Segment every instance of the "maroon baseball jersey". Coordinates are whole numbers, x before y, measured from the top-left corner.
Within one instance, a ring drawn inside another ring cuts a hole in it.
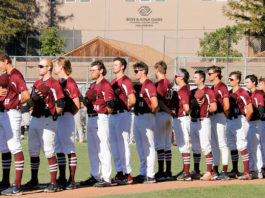
[[[179,99],[178,106],[178,113],[177,111],[178,117],[182,117],[186,115],[185,111],[183,109],[183,105],[185,104],[189,104],[191,93],[189,87],[186,85],[182,87],[178,90],[177,94],[178,92],[178,101]]]
[[[160,81],[155,84],[157,93],[158,100],[159,100],[163,101],[166,106],[170,109],[173,109],[173,101],[172,103],[173,91],[172,86],[169,80],[165,78],[166,79],[161,79]],[[163,111],[161,108],[159,111]]]
[[[113,90],[110,83],[104,78],[97,84],[95,82],[91,84],[90,89],[93,89],[97,91],[97,97],[96,101],[92,102],[93,103],[94,111],[90,112],[88,110],[88,113],[94,113],[92,112],[101,113],[107,113],[107,104],[106,102],[113,100],[115,100],[115,98]]]
[[[55,102],[60,99],[64,98],[64,94],[62,89],[58,81],[51,77],[46,81],[42,81],[42,79],[38,80],[34,83],[32,91],[34,92],[34,90],[38,88],[41,84],[45,84],[46,86],[50,87],[50,90],[48,95],[46,98],[40,99],[34,102],[33,113],[32,111],[32,116],[37,117],[39,117],[45,115],[54,115],[56,110],[56,104]]]
[[[225,98],[229,98],[229,92],[227,87],[224,83],[220,81],[217,85],[212,87],[213,90],[215,95],[217,105],[217,109],[216,113],[219,113],[224,112],[223,109],[223,99]]]
[[[27,90],[26,84],[24,79],[22,75],[18,70],[14,68],[10,73],[9,76],[9,87],[8,92],[6,98],[5,96],[4,105],[5,109],[20,109],[21,104],[20,103],[20,93],[26,90]]]
[[[69,77],[68,77],[64,83],[63,87],[61,84],[63,90],[65,101],[65,107],[63,111],[65,112],[69,112],[74,113],[76,107],[73,101],[74,98],[80,98],[81,96],[79,89],[76,84],[76,83],[73,78]]]
[[[117,110],[124,110],[124,109],[128,110],[130,109],[128,103],[128,95],[136,93],[135,92],[132,82],[131,81],[125,74],[123,77],[117,80],[117,79],[112,80],[111,85],[114,91],[115,97],[115,106],[114,111]]]
[[[216,102],[215,96],[213,90],[210,88],[206,86],[202,89],[204,91],[205,95],[205,99],[204,103],[200,106],[198,105],[191,105],[191,117],[194,118],[198,118],[209,117],[209,110],[208,112],[209,106],[210,104]],[[197,91],[197,88],[191,91],[191,104],[195,101],[196,104],[196,100],[194,96],[196,91]]]
[[[258,108],[259,106],[264,107],[264,103],[263,96],[262,92],[258,90],[256,90],[252,93],[249,93],[251,98],[251,102],[253,105],[253,113],[251,119],[251,121],[258,120],[261,118],[260,114],[258,110]]]
[[[138,114],[138,113],[142,114],[146,113],[150,113],[152,112],[151,103],[150,99],[153,97],[157,97],[156,87],[155,86],[151,80],[147,79],[142,83],[141,89],[139,93],[139,98],[138,96],[136,101],[135,108],[135,113]]]
[[[239,88],[234,94],[231,89],[229,92],[230,94],[229,101],[230,99],[230,107],[229,118],[234,117],[238,115],[245,115],[245,106],[252,102],[247,91],[242,88]]]

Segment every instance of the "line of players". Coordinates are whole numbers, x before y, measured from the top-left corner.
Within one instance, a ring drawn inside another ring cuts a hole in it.
[[[207,75],[202,71],[196,71],[193,80],[198,88],[190,91],[188,85],[189,75],[186,70],[182,69],[176,73],[175,81],[179,88],[178,91],[174,91],[170,82],[166,78],[167,65],[162,61],[156,63],[154,67],[156,76],[159,81],[155,84],[147,78],[148,66],[141,61],[133,65],[135,76],[139,83],[134,86],[129,78],[124,74],[127,64],[123,58],[115,58],[113,64],[113,71],[116,77],[110,84],[105,78],[106,69],[102,61],[94,61],[90,68],[91,79],[96,81],[91,85],[83,99],[75,82],[70,76],[72,70],[70,61],[63,58],[58,58],[53,62],[46,58],[42,59],[38,66],[41,79],[35,82],[30,96],[23,77],[19,71],[13,67],[10,57],[4,53],[0,53],[0,70],[6,74],[0,76],[0,114],[1,138],[0,147],[2,155],[3,178],[0,186],[3,195],[17,195],[22,194],[21,181],[24,165],[24,159],[20,139],[20,130],[21,114],[19,110],[21,104],[27,102],[32,111],[32,118],[29,129],[28,145],[31,164],[31,180],[24,185],[24,189],[39,189],[38,175],[40,149],[48,160],[51,182],[44,192],[57,192],[60,188],[69,189],[76,189],[75,176],[77,161],[74,142],[75,138],[75,127],[73,115],[79,110],[81,100],[87,107],[88,118],[87,125],[87,140],[91,171],[91,176],[88,180],[80,182],[81,186],[107,187],[114,183],[122,184],[141,183],[150,183],[166,180],[173,180],[171,172],[171,138],[172,124],[175,132],[176,141],[183,158],[184,170],[178,175],[177,180],[200,179],[204,180],[221,179],[228,179],[228,176],[243,179],[252,179],[250,171],[260,173],[263,166],[263,151],[261,122],[260,118],[263,114],[264,104],[262,92],[256,90],[257,79],[254,75],[246,76],[246,84],[251,93],[251,97],[244,89],[239,87],[241,72],[232,72],[229,76],[229,82],[232,88],[229,94],[225,84],[221,82],[221,69],[214,66],[209,69],[208,76],[214,85],[212,90],[203,84]],[[129,135],[131,123],[131,112],[132,108],[135,114],[134,125],[134,133],[136,145],[140,160],[140,174],[132,179],[131,174],[131,155],[129,145]],[[9,179],[11,160],[11,152],[15,159],[16,176],[14,184],[10,186]],[[201,151],[206,155],[207,172],[201,177],[199,167]],[[240,176],[237,167],[239,150],[241,153],[245,172]],[[189,136],[191,139],[195,170],[190,173],[190,155]],[[227,174],[228,156],[228,146],[231,152],[233,167],[231,172]],[[111,151],[114,161],[115,169],[117,173],[115,177],[111,179]],[[65,175],[66,163],[66,155],[68,156],[70,176],[67,182]],[[218,175],[220,152],[222,153],[223,169],[222,173]],[[157,151],[158,171],[155,175],[155,155]],[[59,80],[55,80],[52,76],[52,71],[58,76]],[[265,82],[262,78],[259,84],[264,86]],[[57,170],[59,166],[59,178],[56,180]],[[166,171],[164,171],[164,164],[166,160]]]

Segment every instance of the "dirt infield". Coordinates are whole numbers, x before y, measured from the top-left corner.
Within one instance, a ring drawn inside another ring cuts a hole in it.
[[[194,187],[203,187],[216,186],[236,184],[265,184],[265,179],[256,179],[258,180],[239,181],[241,180],[218,181],[207,181],[209,182],[203,181],[178,181],[168,182],[149,184],[125,185],[127,186],[114,186],[106,188],[86,187],[88,188],[79,188],[75,190],[69,190],[53,193],[48,194],[43,192],[43,190],[32,191],[23,193],[24,197],[39,197],[37,198],[46,197],[57,198],[61,197],[65,198],[82,197],[91,197],[108,195],[119,194],[125,194],[136,193],[156,191],[171,189],[187,188]]]

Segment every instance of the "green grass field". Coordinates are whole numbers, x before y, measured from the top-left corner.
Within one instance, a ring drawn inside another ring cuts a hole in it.
[[[76,151],[78,160],[76,176],[76,181],[85,180],[90,176],[90,167],[87,148],[87,143],[76,143]],[[44,156],[41,152],[41,159],[39,173],[39,183],[45,183],[49,182],[50,178],[47,159]],[[172,146],[172,174],[175,175],[183,168],[181,156],[176,146]],[[30,180],[30,159],[28,154],[28,150],[27,146],[28,144],[27,140],[23,140],[22,143],[24,154],[25,160],[25,164],[22,183],[25,183]],[[131,157],[132,172],[132,176],[135,176],[139,174],[140,163],[135,144],[131,145],[132,159]],[[202,156],[201,163],[200,167],[201,167],[202,172],[205,172],[206,168],[204,156]],[[14,163],[12,163],[11,174],[11,183],[14,179]],[[242,171],[243,167],[241,161],[239,161],[239,170]],[[113,170],[112,175],[115,176],[115,170],[113,165]],[[193,170],[193,161],[191,161],[191,170]],[[231,161],[230,159],[229,171],[231,167]],[[221,172],[221,165],[219,169]],[[67,169],[67,173],[69,172]]]

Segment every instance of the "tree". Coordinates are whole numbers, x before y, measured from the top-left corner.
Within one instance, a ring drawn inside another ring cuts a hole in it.
[[[227,26],[223,28],[221,28],[216,30],[216,32],[204,33],[204,38],[200,40],[200,46],[201,50],[197,53],[199,56],[216,57],[228,57],[226,56],[235,57],[242,57],[242,54],[236,50],[232,50],[232,44],[237,44],[238,40],[242,38],[242,34],[238,34],[239,30],[238,26],[229,27],[231,26]]]
[[[1,50],[5,50],[5,46],[11,41],[16,38],[25,36],[28,32],[33,30],[34,29],[33,22],[34,17],[33,13],[34,13],[36,9],[36,5],[35,0],[0,0],[0,48]],[[29,13],[31,13],[31,17],[27,17]]]
[[[238,25],[242,30],[245,35],[249,36],[253,36],[259,39],[261,39],[263,49],[261,50],[265,50],[265,0],[243,0],[237,1],[233,0],[229,0],[226,7],[225,5],[223,9],[224,14],[230,18],[230,19],[235,20]]]
[[[60,38],[58,35],[57,29],[54,27],[50,27],[45,30],[43,36],[42,34],[40,38],[41,46],[41,51],[42,55],[47,56],[54,56],[59,54],[64,53],[64,46],[65,38]]]

